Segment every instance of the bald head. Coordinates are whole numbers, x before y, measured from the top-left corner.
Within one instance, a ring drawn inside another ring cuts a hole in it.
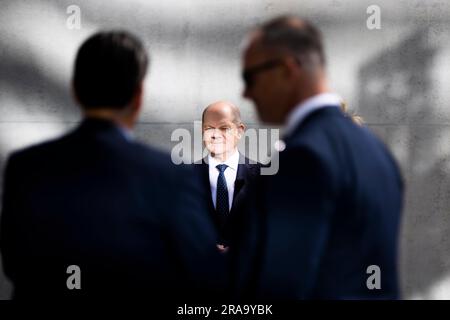
[[[217,101],[207,106],[204,110],[202,116],[202,122],[204,123],[206,116],[216,118],[223,119],[227,119],[234,123],[238,126],[241,122],[240,110],[233,104],[229,102],[225,101]]]

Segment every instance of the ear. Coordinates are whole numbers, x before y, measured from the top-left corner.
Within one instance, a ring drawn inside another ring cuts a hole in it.
[[[238,126],[238,136],[239,140],[244,134],[245,130],[245,125],[242,123],[241,122]]]
[[[81,104],[78,96],[76,92],[74,83],[72,80],[71,85],[71,95],[74,100],[77,104],[81,106]]]
[[[296,77],[303,71],[299,58],[293,57],[289,57],[285,59],[285,63],[286,69],[285,67],[288,77]]]
[[[141,109],[143,102],[144,93],[143,82],[141,82],[136,89],[133,97],[131,102],[131,106],[133,110],[137,111]]]

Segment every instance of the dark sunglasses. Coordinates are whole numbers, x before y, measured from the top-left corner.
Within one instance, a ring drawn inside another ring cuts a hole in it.
[[[269,70],[278,66],[282,64],[283,60],[281,59],[277,59],[275,60],[270,60],[261,64],[245,69],[242,74],[242,77],[246,88],[250,88],[253,84],[254,80],[254,77],[259,73]]]

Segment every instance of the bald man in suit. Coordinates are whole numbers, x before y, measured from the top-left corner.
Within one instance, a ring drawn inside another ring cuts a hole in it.
[[[202,135],[205,146],[209,153],[203,160],[200,165],[196,165],[196,169],[202,179],[204,187],[207,192],[207,203],[210,215],[219,233],[218,246],[220,250],[226,251],[235,228],[235,224],[245,207],[249,205],[247,201],[247,194],[252,182],[260,173],[261,164],[251,160],[239,153],[237,146],[244,133],[245,126],[242,122],[239,109],[232,103],[225,101],[218,101],[209,105],[204,109],[202,117]]]

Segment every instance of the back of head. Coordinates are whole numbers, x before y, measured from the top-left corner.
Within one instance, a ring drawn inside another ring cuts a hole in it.
[[[92,36],[84,42],[78,52],[75,63],[73,79],[73,85],[75,94],[79,102],[85,110],[89,109],[102,108],[121,109],[126,107],[133,97],[136,91],[142,82],[146,72],[148,61],[147,54],[141,42],[135,36],[123,31],[111,31],[107,32],[100,32]]]

